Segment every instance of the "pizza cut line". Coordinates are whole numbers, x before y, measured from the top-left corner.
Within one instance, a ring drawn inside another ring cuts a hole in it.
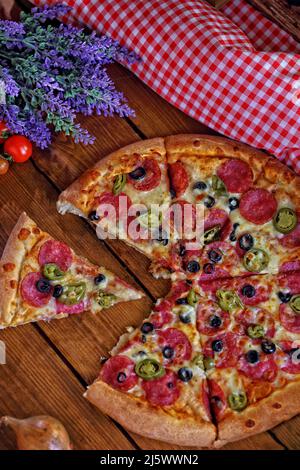
[[[179,135],[132,144],[106,157],[85,173],[60,195],[58,202],[59,213],[71,212],[88,219],[97,227],[99,221],[97,206],[101,200],[116,200],[115,185],[122,181],[121,192],[129,201],[150,203],[159,201],[169,208],[176,204],[182,207],[204,205],[204,245],[199,250],[189,249],[189,240],[162,236],[148,240],[124,240],[150,258],[154,277],[170,277],[172,281],[170,293],[158,301],[141,326],[122,336],[101,369],[99,377],[87,390],[86,398],[130,430],[149,437],[180,445],[200,447],[217,447],[266,430],[300,412],[300,222],[300,178],[276,159],[246,146],[218,137],[194,135]]]
[[[54,239],[48,234],[40,229],[24,212],[12,231],[3,253],[0,263],[0,329],[42,320],[47,321],[81,313],[86,311],[90,311],[95,314],[119,302],[142,298],[143,294],[103,267],[96,266],[83,257],[77,255],[69,246],[62,242]]]

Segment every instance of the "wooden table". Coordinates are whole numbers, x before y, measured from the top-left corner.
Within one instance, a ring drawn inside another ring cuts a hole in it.
[[[211,131],[168,104],[121,66],[112,65],[109,70],[119,90],[124,92],[137,115],[135,119],[84,117],[84,124],[97,138],[95,145],[86,147],[74,144],[62,136],[56,138],[50,150],[41,152],[35,151],[34,158],[25,164],[13,166],[8,174],[0,179],[0,253],[21,211],[25,210],[42,228],[63,241],[95,263],[102,264],[145,292],[146,297],[140,301],[120,304],[95,317],[90,314],[72,317],[47,324],[42,322],[0,332],[0,340],[5,342],[7,350],[7,365],[0,365],[0,415],[12,415],[20,418],[39,414],[50,414],[60,419],[68,429],[76,449],[176,449],[180,448],[144,438],[129,432],[101,413],[82,397],[86,386],[94,380],[99,370],[99,358],[110,350],[128,325],[137,326],[148,313],[153,301],[168,292],[169,281],[155,280],[148,271],[149,263],[147,259],[120,241],[99,241],[91,228],[83,220],[71,215],[61,216],[57,213],[55,205],[59,192],[64,189],[87,168],[110,152],[132,142],[156,136],[180,133],[212,133]],[[296,449],[300,447],[300,415],[268,432],[227,446],[226,449]],[[0,436],[0,449],[14,449],[14,443],[10,435],[2,432]]]

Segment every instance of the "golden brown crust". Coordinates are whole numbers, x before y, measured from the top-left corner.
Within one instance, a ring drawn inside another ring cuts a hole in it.
[[[104,413],[116,420],[127,429],[149,438],[156,439],[170,443],[184,446],[199,447],[210,447],[215,440],[216,436],[215,426],[211,423],[203,421],[197,421],[191,418],[181,419],[175,417],[155,408],[152,408],[145,403],[130,395],[118,391],[101,381],[97,381],[88,388],[84,396]]]
[[[129,156],[133,165],[136,157],[157,154],[158,154],[164,157],[165,153],[164,138],[154,138],[143,141],[139,141],[129,145],[109,154],[98,162],[90,169],[85,172],[72,184],[64,191],[60,195],[57,204],[58,211],[63,214],[69,211],[73,208],[71,211],[76,213],[76,208],[83,210],[84,208],[84,197],[81,199],[82,190],[88,191],[89,187],[95,184],[95,178],[98,178],[103,172],[108,170],[111,174],[115,168],[119,171],[122,163],[126,166],[128,166],[128,158]]]
[[[290,383],[280,390],[274,392],[266,398],[257,403],[250,406],[243,412],[234,414],[222,421],[218,425],[218,438],[215,443],[215,447],[219,448],[227,443],[239,440],[265,431],[291,418],[300,412],[300,381]]]
[[[32,229],[36,228],[35,224],[24,211],[21,215],[10,235],[0,261],[0,290],[1,294],[0,301],[0,326],[10,324],[12,320],[14,310],[12,305],[16,299],[18,289],[20,273],[23,261],[27,253],[26,245],[33,244],[37,236],[32,233]],[[27,229],[29,232],[28,238],[23,239],[22,233],[24,233]]]

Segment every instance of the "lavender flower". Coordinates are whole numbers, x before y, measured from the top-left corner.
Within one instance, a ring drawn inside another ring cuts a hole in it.
[[[94,33],[86,34],[83,30],[73,26],[48,22],[69,12],[70,8],[64,5],[59,4],[52,7],[32,8],[31,14],[21,13],[21,23],[10,21],[0,21],[0,81],[4,83],[6,95],[6,105],[0,104],[0,120],[4,120],[12,132],[25,135],[42,148],[46,148],[51,142],[51,131],[62,131],[73,137],[75,142],[92,143],[95,139],[76,122],[76,113],[87,115],[94,114],[109,116],[116,114],[122,117],[135,115],[126,103],[123,94],[117,91],[114,84],[106,71],[105,66],[117,59],[127,60],[131,63],[139,59],[136,55],[106,36],[98,36]]]

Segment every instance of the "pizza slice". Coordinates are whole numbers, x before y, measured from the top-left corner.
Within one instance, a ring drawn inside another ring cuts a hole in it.
[[[95,226],[98,237],[102,238],[107,236],[122,239],[152,259],[163,259],[168,257],[169,245],[169,239],[161,227],[163,215],[170,205],[170,199],[169,182],[167,174],[166,156],[163,138],[157,138],[132,144],[109,155],[100,161],[91,169],[86,172],[60,195],[57,205],[58,211],[62,214],[69,212],[79,215],[87,219]]]
[[[300,241],[300,199],[299,195],[300,178],[276,159],[244,145],[214,136],[180,135],[165,138],[169,170],[171,191],[174,197],[172,204],[192,205],[195,215],[202,206],[203,220],[203,250],[188,250],[184,239],[173,248],[171,263],[174,270],[190,278],[202,276],[212,280],[220,277],[241,276],[256,273],[267,273],[274,274],[299,269]]]
[[[0,264],[0,289],[1,293],[0,306],[0,328],[19,325],[40,320],[47,320],[62,318],[72,314],[78,314],[87,310],[96,313],[113,305],[118,302],[141,298],[143,294],[130,286],[103,267],[95,266],[84,258],[79,256],[69,247],[65,243],[56,240],[39,228],[24,212],[20,217],[10,236],[3,253]]]
[[[200,336],[206,375],[208,380],[211,409],[217,423],[218,433],[217,446],[262,432],[299,413],[300,409],[300,339],[299,316],[296,311],[300,297],[300,273],[284,273],[279,276],[261,275],[233,279],[217,280],[213,283],[201,282],[201,290],[197,308],[197,325]]]
[[[203,358],[199,334],[195,327],[196,319],[196,305],[198,297],[192,286],[184,281],[179,281],[173,285],[169,295],[164,299],[159,300],[150,315],[141,326],[121,338],[118,344],[113,350],[110,357],[103,365],[98,378],[88,389],[85,395],[88,400],[130,430],[148,437],[180,445],[207,447],[212,445],[216,437],[216,430],[211,418],[206,377],[203,368]]]

